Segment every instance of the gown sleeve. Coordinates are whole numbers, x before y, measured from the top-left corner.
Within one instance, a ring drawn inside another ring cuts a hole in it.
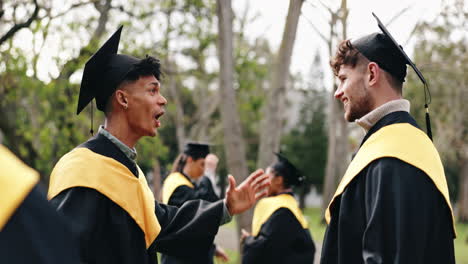
[[[162,228],[161,232],[156,239],[154,244],[157,251],[169,255],[184,259],[202,259],[206,258],[206,252],[208,252],[213,243],[214,238],[217,232],[223,216],[224,204],[222,200],[212,203],[201,200],[187,201],[179,208],[172,206],[161,204],[156,204],[156,214]]]
[[[195,200],[199,199],[211,202],[219,201],[219,197],[215,193],[211,184],[210,180],[206,177],[202,177],[201,182],[193,188],[191,188],[185,185],[180,186],[176,188],[169,199],[168,204],[179,207],[185,202],[191,200]]]
[[[62,263],[79,264],[79,259],[78,252],[76,249],[76,241],[69,235],[70,231],[64,220],[50,205],[45,198],[45,194],[39,186],[35,186],[16,210],[13,214],[0,233],[0,250],[1,262],[13,264],[18,263],[57,264]]]
[[[155,213],[161,226],[161,232],[147,251],[146,247],[144,233],[126,211],[97,191],[89,188],[75,187],[62,192],[50,201],[62,215],[63,213],[71,224],[73,234],[80,243],[80,255],[82,263],[149,263],[152,259],[156,260],[156,251],[182,257],[198,257],[200,251],[210,247],[219,227],[223,212],[223,202],[210,203],[203,201],[192,201],[179,208],[156,203]]]
[[[452,259],[432,259],[433,263],[455,263],[453,257],[453,235],[450,214],[448,207],[445,203],[444,199],[428,176],[422,171],[397,159],[391,158],[384,158],[372,163],[367,171],[365,186],[365,215],[367,223],[362,241],[363,248],[362,256],[365,263],[426,263],[424,256],[429,252],[439,252],[440,256],[451,256]],[[438,243],[428,243],[429,246],[438,244],[437,248],[427,248],[425,241],[442,241]]]

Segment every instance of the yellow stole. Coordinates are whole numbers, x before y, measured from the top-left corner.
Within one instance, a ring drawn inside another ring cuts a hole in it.
[[[35,186],[39,180],[39,174],[34,170],[28,167],[4,146],[0,144],[0,184],[1,188],[0,197],[0,232],[16,210]]]
[[[174,173],[169,174],[167,178],[165,179],[162,190],[162,200],[164,204],[168,204],[170,198],[173,193],[179,186],[183,186],[184,185],[189,187],[193,189],[195,187],[194,186],[191,181],[188,180],[185,176],[178,172],[174,172]]]
[[[146,247],[148,248],[160,233],[161,227],[155,213],[155,200],[153,194],[149,188],[144,175],[144,174],[138,166],[139,177],[138,178],[130,172],[126,166],[111,158],[96,153],[86,148],[76,148],[62,157],[56,165],[51,174],[48,195],[50,200],[64,190],[75,187],[84,187],[91,188],[99,192],[111,200],[118,205],[129,214],[145,234]]]
[[[336,198],[343,193],[347,185],[369,164],[373,161],[381,158],[388,157],[396,158],[405,162],[421,170],[432,180],[436,187],[443,196],[451,212],[453,222],[454,218],[449,196],[447,184],[442,163],[439,155],[435,147],[432,142],[423,131],[407,123],[401,123],[399,124],[393,124],[382,128],[370,136],[360,149],[348,167],[325,213],[325,219],[329,225],[331,218],[330,207]],[[455,231],[455,225],[453,224],[454,233]]]
[[[280,194],[280,195],[264,198],[259,201],[256,206],[254,212],[252,224],[252,235],[257,236],[260,231],[261,227],[270,217],[274,212],[281,208],[286,208],[290,210],[294,215],[304,229],[308,229],[308,223],[301,211],[295,199],[292,195],[286,194]]]

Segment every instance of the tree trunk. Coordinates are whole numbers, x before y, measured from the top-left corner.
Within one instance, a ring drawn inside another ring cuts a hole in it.
[[[153,188],[153,192],[155,199],[159,202],[161,202],[162,201],[161,196],[161,170],[159,160],[156,159],[156,162],[153,168],[153,174],[152,172],[153,178],[153,184],[152,182]]]
[[[183,149],[184,149],[185,139],[184,110],[184,108],[181,102],[180,97],[179,90],[176,81],[175,74],[176,70],[175,68],[175,64],[168,59],[166,63],[169,72],[168,77],[168,88],[170,96],[175,107],[175,114],[174,118],[176,129],[176,134],[178,146],[179,153],[182,153]]]
[[[334,98],[334,92],[336,89],[336,85],[334,82],[333,87],[331,92],[329,104],[329,112],[327,117],[328,121],[328,138],[327,161],[325,173],[324,185],[322,197],[322,218],[324,215],[324,213],[329,204],[334,193],[337,185],[337,171],[338,163],[336,158],[337,154],[337,121],[339,117],[336,100]]]
[[[234,176],[238,184],[248,176],[248,171],[246,159],[246,152],[244,142],[242,135],[241,124],[238,113],[235,92],[233,86],[233,75],[234,71],[233,58],[233,44],[232,13],[231,0],[217,0],[218,32],[219,36],[218,41],[218,51],[220,70],[220,75],[221,107],[221,112],[224,134],[224,143],[228,169]],[[237,219],[238,227],[238,234],[240,234],[240,228],[250,230],[252,214],[252,210],[249,210],[245,213],[239,215]]]
[[[310,191],[310,186],[308,185],[302,185],[299,189],[299,206],[301,209],[305,209],[306,203],[305,205],[305,200],[307,195]]]
[[[333,196],[337,186],[341,178],[345,172],[349,162],[348,155],[349,157],[348,127],[347,122],[344,118],[342,113],[343,111],[340,103],[334,99],[334,93],[337,87],[334,79],[331,94],[330,111],[328,117],[328,151],[322,203],[322,218]],[[334,41],[334,36],[336,36],[335,27],[337,22],[341,21],[341,40],[345,40],[347,37],[347,19],[349,11],[347,7],[347,0],[342,0],[340,8],[336,12],[332,12],[330,8],[329,10],[331,14],[329,39],[327,41],[329,54],[333,57]]]
[[[179,153],[182,153],[184,147],[185,141],[184,109],[182,104],[180,98],[176,77],[177,67],[175,63],[171,60],[170,47],[170,40],[169,36],[173,30],[171,19],[172,19],[172,8],[168,8],[165,13],[166,17],[166,31],[165,33],[167,37],[163,43],[163,47],[167,52],[166,57],[164,61],[165,68],[164,70],[167,74],[167,79],[169,94],[172,102],[175,106],[175,113],[173,117],[174,119],[176,130],[176,135]],[[169,4],[174,6],[174,1]]]
[[[283,118],[282,111],[284,107],[286,91],[286,84],[290,73],[289,68],[290,68],[291,58],[297,31],[298,23],[301,11],[303,0],[290,0],[287,18],[280,48],[274,66],[272,80],[268,94],[267,104],[264,110],[265,116],[263,120],[262,125],[258,158],[257,167],[264,168],[271,164],[274,159],[274,152],[280,151],[280,144]]]
[[[460,191],[459,189],[458,206],[458,221],[466,223],[467,221],[468,223],[468,159],[466,158],[460,158],[460,166],[459,185]]]

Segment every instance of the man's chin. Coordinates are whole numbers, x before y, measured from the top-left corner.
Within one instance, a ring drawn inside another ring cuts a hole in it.
[[[157,136],[158,132],[157,133],[157,128],[152,129],[154,130],[148,131],[148,133],[146,133],[146,136],[153,137]]]
[[[346,111],[344,114],[344,119],[348,122],[353,122],[356,121],[352,119],[352,115],[351,117]]]

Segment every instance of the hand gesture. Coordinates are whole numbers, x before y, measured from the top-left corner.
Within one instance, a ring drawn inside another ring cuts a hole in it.
[[[209,174],[213,174],[214,175],[216,171],[217,165],[219,161],[218,157],[215,155],[210,153],[210,154],[207,155],[205,159],[205,175]]]
[[[229,257],[226,253],[222,247],[218,246],[216,246],[215,251],[215,256],[216,258],[221,260],[221,261],[225,262],[229,261]]]
[[[262,169],[259,169],[254,172],[238,186],[236,188],[236,182],[233,176],[231,175],[228,176],[229,180],[229,186],[227,190],[225,199],[226,205],[228,210],[231,215],[239,214],[247,210],[253,206],[257,200],[267,195],[267,190],[266,188],[270,185],[270,181],[268,175],[266,175]]]

